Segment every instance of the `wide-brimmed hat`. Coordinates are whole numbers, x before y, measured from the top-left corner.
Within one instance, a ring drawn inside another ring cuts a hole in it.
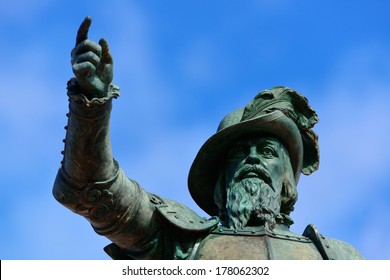
[[[227,151],[232,144],[245,137],[267,135],[275,137],[282,142],[288,151],[296,182],[298,182],[301,172],[308,175],[318,169],[319,159],[318,137],[311,129],[318,121],[317,113],[309,106],[306,98],[297,92],[287,87],[275,87],[270,90],[265,90],[256,95],[254,99],[244,107],[234,111],[226,116],[221,122],[216,133],[206,141],[197,154],[189,172],[188,185],[190,193],[199,207],[212,216],[218,215],[218,208],[214,201],[214,189]]]

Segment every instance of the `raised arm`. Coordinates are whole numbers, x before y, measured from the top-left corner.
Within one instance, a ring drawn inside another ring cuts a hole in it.
[[[76,78],[71,79],[68,84],[68,93],[70,104],[69,121],[68,121],[63,164],[64,171],[72,177],[82,181],[103,181],[113,177],[116,171],[112,155],[109,131],[109,120],[111,108],[111,99],[119,96],[119,89],[112,84],[113,74],[113,63],[106,39],[101,39],[98,44],[92,41],[88,40],[88,32],[91,22],[91,18],[87,16],[80,26],[77,35],[75,48],[72,50],[71,57],[72,68]]]
[[[106,236],[122,248],[131,248],[138,240],[147,237],[154,209],[150,205],[150,195],[141,189],[136,182],[128,179],[113,158],[112,153],[109,128],[112,99],[119,96],[119,88],[112,84],[113,74],[112,59],[106,40],[102,39],[98,43],[88,40],[88,32],[92,19],[88,17],[82,23],[77,34],[76,45],[71,54],[72,67],[75,76],[68,83],[69,110],[65,141],[64,156],[53,187],[53,195],[62,204],[74,212],[83,216],[90,222],[97,233]],[[138,216],[144,217],[144,222],[140,223]],[[138,226],[131,225],[132,220]]]
[[[111,83],[113,78],[113,66],[112,59],[106,40],[102,39],[98,43],[88,40],[88,31],[92,20],[88,16],[82,23],[77,34],[76,45],[72,52],[71,59],[74,76],[68,83],[69,108],[67,129],[65,141],[64,156],[53,187],[53,195],[62,204],[74,212],[83,216],[90,222],[97,233],[105,236],[115,243],[106,250],[113,258],[124,258],[129,257],[139,259],[156,258],[160,259],[171,258],[187,258],[196,239],[192,234],[181,235],[174,233],[182,228],[171,225],[171,219],[182,221],[178,215],[182,212],[187,216],[194,220],[198,219],[203,230],[207,230],[216,223],[203,229],[205,222],[193,212],[175,202],[160,198],[143,190],[135,181],[128,179],[113,158],[112,154],[109,131],[110,114],[112,105],[112,99],[119,96],[119,89]],[[186,211],[177,211],[178,207]],[[173,217],[166,219],[167,214]]]

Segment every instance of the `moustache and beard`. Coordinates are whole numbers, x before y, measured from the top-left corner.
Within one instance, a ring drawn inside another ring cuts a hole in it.
[[[228,227],[234,229],[240,229],[246,226],[255,226],[264,225],[272,230],[277,223],[283,219],[280,214],[281,204],[281,187],[277,187],[269,175],[268,171],[260,165],[246,165],[236,172],[231,182],[228,182],[226,196],[226,210]],[[256,174],[256,176],[248,176],[249,172],[252,175]]]

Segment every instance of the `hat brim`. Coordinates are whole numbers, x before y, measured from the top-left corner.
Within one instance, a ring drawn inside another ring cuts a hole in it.
[[[189,191],[192,197],[199,207],[212,216],[218,216],[218,208],[214,201],[214,190],[219,174],[221,165],[227,150],[234,142],[248,135],[270,135],[281,141],[287,148],[294,173],[296,182],[298,181],[302,165],[303,157],[303,147],[301,135],[298,128],[294,122],[280,111],[273,111],[273,112],[256,117],[227,127],[219,131],[208,139],[200,149],[190,169],[188,180]]]

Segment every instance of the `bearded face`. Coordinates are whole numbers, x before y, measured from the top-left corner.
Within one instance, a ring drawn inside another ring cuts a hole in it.
[[[276,223],[281,223],[286,216],[281,211],[290,213],[296,200],[295,183],[292,170],[287,151],[284,147],[277,139],[269,137],[260,137],[253,140],[247,140],[236,143],[228,152],[226,168],[223,175],[223,179],[226,192],[222,196],[216,193],[216,201],[225,201],[225,205],[219,205],[223,213],[221,219],[225,226],[234,229],[239,229],[248,226],[255,226],[266,225],[272,229]],[[291,196],[291,190],[294,190],[292,205],[290,199],[286,195]],[[291,204],[288,210],[284,204]]]
[[[280,210],[280,194],[275,193],[268,184],[267,184],[262,180],[258,178],[245,178],[238,182],[230,184],[227,191],[227,200],[226,207],[229,219],[229,227],[236,229],[248,226],[262,225],[266,223],[272,228],[276,223],[275,219]]]

